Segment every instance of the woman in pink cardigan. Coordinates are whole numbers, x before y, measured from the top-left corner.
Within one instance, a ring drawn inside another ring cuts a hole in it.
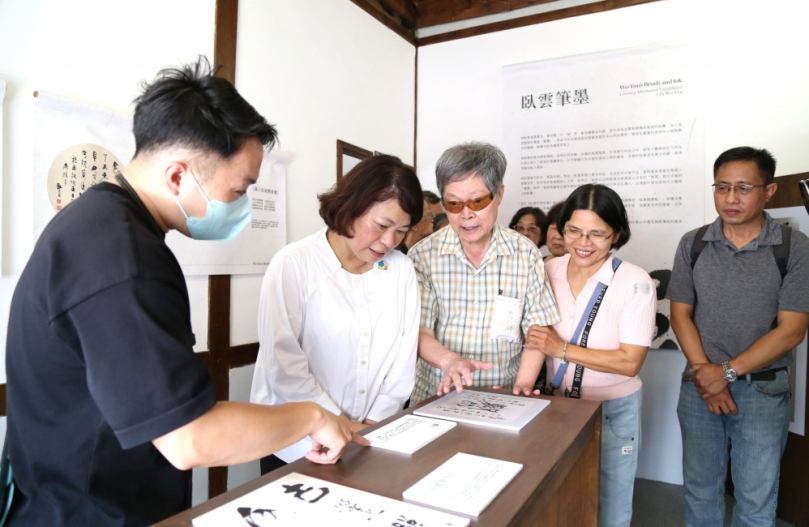
[[[630,230],[626,211],[619,195],[604,185],[588,184],[576,189],[565,202],[557,219],[557,228],[564,237],[567,254],[547,262],[547,272],[561,318],[553,327],[532,326],[527,336],[521,364],[514,388],[514,394],[530,394],[543,360],[547,360],[550,383],[545,389],[550,395],[602,401],[602,437],[599,515],[599,527],[630,526],[633,489],[640,444],[642,383],[638,375],[655,331],[656,287],[649,275],[639,267],[619,260],[611,252],[629,242]]]

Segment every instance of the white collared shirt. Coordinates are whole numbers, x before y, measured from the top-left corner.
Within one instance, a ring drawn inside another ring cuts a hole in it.
[[[344,412],[351,421],[381,420],[401,410],[413,390],[419,323],[419,291],[413,266],[408,257],[393,249],[369,271],[359,275],[351,274],[343,268],[328,242],[325,229],[285,247],[272,260],[263,279],[259,308],[258,329],[260,346],[251,391],[251,402],[272,405],[290,402],[313,401],[337,415]],[[276,453],[279,458],[291,462],[303,456],[312,447],[309,438]]]

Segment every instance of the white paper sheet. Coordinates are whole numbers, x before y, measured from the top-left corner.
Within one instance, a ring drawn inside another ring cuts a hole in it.
[[[195,527],[287,527],[332,526],[347,527],[360,525],[368,527],[412,526],[427,527],[464,527],[470,524],[469,519],[399,501],[296,473],[292,473],[191,521]]]
[[[175,231],[170,232],[165,241],[175,254],[186,275],[255,274],[263,274],[274,254],[286,245],[286,166],[289,161],[289,155],[280,152],[272,151],[265,153],[257,182],[249,187],[247,192],[251,207],[251,219],[247,226],[232,240],[226,242],[193,240]]]
[[[530,398],[497,393],[479,392],[466,389],[461,393],[453,392],[413,411],[416,415],[444,419],[514,431],[518,431],[549,405],[550,400]]]
[[[658,288],[659,309],[658,332],[652,348],[677,347],[668,319],[669,303],[664,298],[678,242],[684,233],[703,225],[705,193],[710,191],[705,181],[703,88],[701,62],[697,47],[687,42],[674,42],[528,63],[504,67],[504,148],[508,161],[500,220],[507,221],[521,206],[537,206],[546,211],[584,183],[603,183],[619,193],[626,207],[631,229],[631,241],[618,252],[621,259],[643,267],[662,285]]]
[[[461,453],[458,453],[403,493],[404,499],[476,517],[480,514],[522,469],[522,464],[504,461]]]
[[[408,415],[363,436],[371,442],[371,446],[408,454],[412,454],[450,430],[456,426],[456,422]]]

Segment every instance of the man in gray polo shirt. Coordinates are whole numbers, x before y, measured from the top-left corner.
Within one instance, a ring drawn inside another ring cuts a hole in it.
[[[733,526],[769,526],[774,525],[781,455],[787,439],[791,399],[787,369],[792,363],[791,350],[803,340],[809,321],[809,239],[799,231],[791,230],[784,278],[774,255],[784,254],[781,227],[763,209],[775,192],[775,160],[768,151],[742,147],[723,152],[714,164],[714,203],[719,216],[704,232],[704,247],[697,255],[692,252],[697,230],[686,233],[678,246],[667,296],[671,301],[671,324],[689,363],[683,375],[678,407],[683,443],[683,463],[687,526],[722,526],[724,517],[724,488],[730,442],[732,475],[737,503],[733,513]]]

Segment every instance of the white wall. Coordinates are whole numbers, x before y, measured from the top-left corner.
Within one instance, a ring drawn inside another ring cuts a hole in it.
[[[734,146],[749,145],[769,148],[779,161],[778,175],[809,171],[809,107],[804,98],[809,89],[809,69],[804,66],[809,37],[803,26],[809,15],[809,4],[803,2],[734,0],[669,0],[505,31],[418,48],[418,173],[425,188],[435,188],[434,163],[446,147],[467,140],[483,140],[497,144],[502,142],[502,95],[501,67],[507,65],[682,39],[695,39],[704,51],[705,71],[705,186],[711,184],[712,162],[719,153]],[[676,379],[682,368],[669,352],[652,352],[644,368],[645,393],[643,447],[661,456],[642,455],[638,475],[675,483],[681,482],[679,432],[672,405],[677,387]],[[705,192],[706,223],[715,217],[711,193]],[[507,222],[512,211],[502,211],[501,222]],[[651,447],[651,438],[664,442]],[[662,429],[675,433],[659,433]]]
[[[364,148],[398,156],[411,165],[413,159],[415,66],[415,48],[350,1],[280,0],[241,0],[239,4],[239,27],[237,53],[236,86],[279,130],[281,141],[280,150],[292,154],[288,170],[288,235],[290,243],[312,233],[324,225],[318,214],[316,195],[334,184],[336,176],[336,140],[340,139]]]
[[[336,181],[336,140],[340,139],[364,148],[398,156],[408,164],[413,164],[415,87],[415,48],[348,0],[272,0],[240,0],[239,5],[236,80],[237,89],[279,130],[280,150],[292,155],[287,170],[287,242],[299,240],[325,226],[318,213],[317,194],[330,188]],[[231,343],[235,345],[257,341],[256,316],[262,275],[234,277],[232,282]],[[253,367],[233,371],[231,375],[231,395],[234,400],[248,400]],[[259,474],[258,462],[231,469],[228,484],[232,488]]]
[[[51,0],[28,0],[24,2],[0,2],[0,76],[9,84],[5,102],[2,222],[2,271],[0,275],[0,362],[0,382],[5,382],[5,340],[9,302],[17,279],[29,257],[34,243],[32,221],[33,122],[34,90],[44,91],[128,113],[132,113],[131,101],[139,94],[138,83],[142,80],[151,80],[160,68],[195,60],[198,54],[213,55],[214,1],[177,0],[169,3],[156,0],[137,2],[107,2],[100,0],[77,0],[70,2]],[[207,297],[207,282],[203,279],[192,279],[189,284],[192,305],[203,307],[193,311],[194,329],[204,350],[207,328],[206,304],[199,301]],[[179,28],[176,20],[184,20]]]

